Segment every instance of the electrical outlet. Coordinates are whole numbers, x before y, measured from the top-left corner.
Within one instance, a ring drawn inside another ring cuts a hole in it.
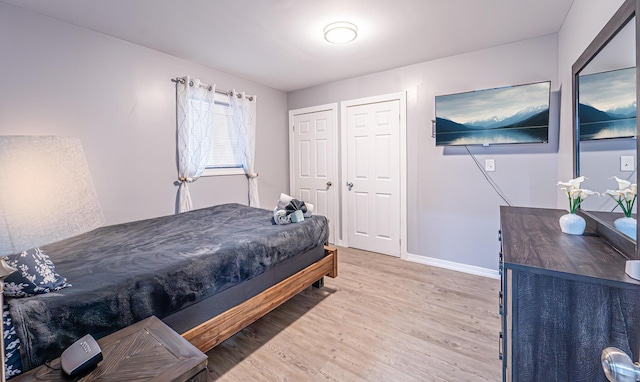
[[[494,172],[495,170],[495,160],[493,159],[486,159],[485,162],[485,170],[488,172]]]
[[[631,172],[635,170],[635,160],[634,156],[621,156],[620,159],[620,171],[625,172]]]

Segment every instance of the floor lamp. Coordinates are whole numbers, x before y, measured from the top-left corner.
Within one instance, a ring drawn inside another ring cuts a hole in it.
[[[104,219],[89,172],[80,141],[75,138],[44,136],[0,136],[0,257],[16,254],[29,249],[51,243],[92,230],[104,224]],[[0,261],[0,291],[4,290],[4,278],[15,270],[7,265],[3,257]],[[4,339],[0,348],[2,367],[1,376],[5,382]],[[2,296],[0,292],[0,309],[2,306]]]

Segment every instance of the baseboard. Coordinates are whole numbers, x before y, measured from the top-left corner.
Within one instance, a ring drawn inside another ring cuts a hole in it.
[[[418,263],[447,269],[480,276],[496,279],[500,279],[500,275],[498,271],[486,268],[469,265],[445,260],[416,255],[408,253],[406,259],[406,260]]]

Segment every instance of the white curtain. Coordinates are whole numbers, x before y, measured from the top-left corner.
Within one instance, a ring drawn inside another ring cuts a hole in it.
[[[248,99],[245,93],[237,93],[234,89],[230,96],[230,102],[233,112],[233,126],[237,134],[242,155],[242,160],[243,168],[248,179],[249,199],[249,206],[260,208],[258,190],[258,175],[255,171],[254,163],[255,159],[256,114],[256,96],[249,96],[251,100]]]
[[[211,139],[213,119],[212,109],[214,100],[215,85],[205,88],[200,86],[200,80],[184,77],[176,84],[177,94],[177,146],[178,168],[178,179],[179,187],[177,197],[177,212],[182,213],[193,209],[189,188],[189,184],[197,180],[204,170],[208,160],[211,147]]]

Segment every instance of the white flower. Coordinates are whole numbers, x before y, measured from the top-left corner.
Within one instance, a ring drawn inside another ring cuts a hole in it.
[[[615,176],[609,179],[615,179],[618,184],[619,189],[615,190],[606,190],[604,194],[612,197],[624,213],[626,217],[632,217],[632,210],[636,200],[637,194],[637,185],[625,180]]]
[[[580,184],[588,178],[581,176],[570,180],[566,182],[559,181],[557,184],[558,185],[566,186],[560,189],[566,192],[568,196],[569,200],[569,211],[573,214],[582,202],[588,197],[595,194],[600,194],[590,190],[584,189],[580,189]]]
[[[617,200],[617,199],[625,197],[624,196],[624,194],[618,190],[607,190],[602,194],[607,195],[608,195],[612,197]]]
[[[629,201],[633,200],[636,196],[636,192],[630,188],[628,188],[621,191],[624,196],[625,200]]]
[[[583,181],[587,179],[586,177],[582,176],[578,177],[570,180],[566,182],[559,181],[556,185],[562,185],[568,188],[574,188],[578,189]]]
[[[586,189],[581,189],[579,195],[581,200],[585,200],[588,197],[595,194],[599,194],[600,193],[596,192]]]
[[[622,179],[621,179],[615,176],[608,179],[614,179],[617,181],[619,190],[623,190],[631,187],[632,183],[626,180]]]
[[[582,190],[574,188],[572,189],[568,189],[567,191],[571,198],[577,198],[579,197]]]

